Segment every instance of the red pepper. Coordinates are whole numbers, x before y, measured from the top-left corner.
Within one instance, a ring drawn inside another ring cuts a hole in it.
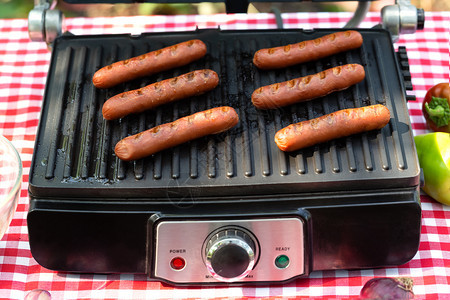
[[[438,132],[446,132],[450,133],[450,88],[449,83],[439,83],[434,86],[428,90],[424,98],[423,102],[422,111],[428,125],[431,130]]]

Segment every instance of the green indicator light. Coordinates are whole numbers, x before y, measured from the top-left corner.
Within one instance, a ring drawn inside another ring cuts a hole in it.
[[[286,255],[280,255],[275,259],[275,263],[276,267],[280,268],[281,269],[287,268],[290,262],[289,257]]]

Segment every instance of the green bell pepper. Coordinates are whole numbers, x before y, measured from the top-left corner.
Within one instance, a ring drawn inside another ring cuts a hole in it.
[[[414,136],[420,166],[423,172],[425,183],[422,189],[425,192],[431,197],[442,204],[450,205],[450,133],[436,132]]]

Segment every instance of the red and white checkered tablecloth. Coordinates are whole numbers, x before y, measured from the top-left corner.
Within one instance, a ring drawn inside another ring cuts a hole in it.
[[[187,298],[192,299],[266,298],[357,298],[364,283],[371,278],[381,276],[411,276],[415,283],[414,291],[418,299],[450,299],[450,207],[446,207],[422,195],[423,225],[419,251],[411,261],[398,267],[365,270],[313,272],[308,278],[298,280],[282,285],[231,287],[186,287],[176,288],[156,282],[150,282],[145,275],[87,275],[59,273],[48,270],[38,265],[31,255],[28,242],[26,218],[28,207],[28,177],[50,55],[44,42],[30,42],[28,35],[27,21],[23,19],[2,19],[0,23],[0,134],[11,140],[20,153],[24,169],[23,182],[18,207],[9,229],[0,242],[0,298],[11,299],[23,299],[28,291],[38,288],[48,290],[54,299],[162,299]],[[408,103],[414,134],[428,132],[421,112],[421,102],[426,90],[435,84],[449,80],[449,46],[450,12],[426,12],[425,29],[414,34],[402,36],[396,46],[403,45],[407,47],[415,95],[418,101]],[[66,20],[68,30],[77,35],[169,31],[180,31],[219,26],[224,29],[259,29],[276,28],[275,17],[271,14],[221,15],[150,16],[103,18],[78,18]],[[341,28],[352,15],[348,13],[287,13],[282,15],[285,28]],[[370,13],[360,27],[371,27],[379,23],[379,13]]]

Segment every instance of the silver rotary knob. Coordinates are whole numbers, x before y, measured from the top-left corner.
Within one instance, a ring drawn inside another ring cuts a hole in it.
[[[247,276],[253,268],[255,264],[257,256],[257,250],[254,238],[250,235],[252,234],[241,229],[233,228],[225,228],[212,235],[207,242],[205,249],[205,262],[208,269],[211,274],[215,279],[226,282],[231,282],[240,280]]]

